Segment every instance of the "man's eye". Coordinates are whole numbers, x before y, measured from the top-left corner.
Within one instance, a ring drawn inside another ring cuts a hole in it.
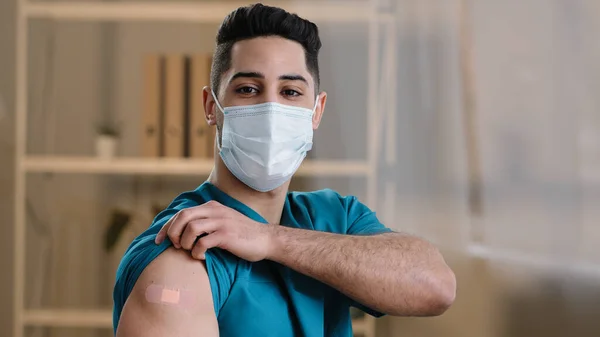
[[[302,95],[300,93],[296,91],[291,89],[287,89],[282,92],[285,96],[298,96]]]
[[[237,93],[244,94],[252,94],[257,92],[257,89],[256,89],[252,87],[241,87],[236,90]]]

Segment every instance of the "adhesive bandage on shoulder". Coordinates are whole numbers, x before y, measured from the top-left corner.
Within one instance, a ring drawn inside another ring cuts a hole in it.
[[[153,303],[185,308],[189,308],[193,307],[195,299],[193,291],[189,290],[169,288],[163,285],[152,284],[147,287],[145,294],[145,297],[148,302]]]

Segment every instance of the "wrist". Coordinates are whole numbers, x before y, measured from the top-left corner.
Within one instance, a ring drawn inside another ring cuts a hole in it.
[[[281,255],[282,240],[281,239],[285,228],[280,225],[268,225],[267,235],[268,237],[268,246],[266,259],[268,260],[277,261],[277,257]]]

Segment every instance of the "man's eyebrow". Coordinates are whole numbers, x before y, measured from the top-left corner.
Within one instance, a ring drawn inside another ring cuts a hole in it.
[[[229,82],[231,82],[238,78],[243,78],[241,77],[250,78],[257,78],[264,79],[265,77],[262,73],[256,72],[237,72],[237,73],[233,75]]]
[[[236,79],[241,78],[256,78],[263,79],[265,78],[264,74],[263,74],[259,72],[238,72],[232,76],[229,82],[231,82],[230,83]],[[282,75],[277,79],[281,80],[296,81],[300,81],[304,82],[308,85],[308,82],[305,77],[302,76],[298,74],[284,74],[286,75]]]
[[[308,82],[303,76],[296,74],[287,74],[279,77],[279,80],[299,81],[302,81],[308,84]]]

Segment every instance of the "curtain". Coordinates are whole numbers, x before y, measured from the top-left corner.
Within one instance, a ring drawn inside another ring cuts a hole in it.
[[[600,269],[598,209],[600,178],[600,107],[597,92],[600,82],[600,70],[597,61],[600,48],[599,3],[591,1],[552,1],[540,0],[518,1],[425,1],[397,0],[395,4],[397,31],[396,80],[397,84],[393,146],[386,142],[389,118],[381,121],[383,131],[377,207],[386,213],[386,220],[397,229],[416,233],[442,246],[502,260],[551,267],[574,266],[579,270],[598,274]],[[394,146],[395,162],[391,165],[385,163],[385,147]]]

